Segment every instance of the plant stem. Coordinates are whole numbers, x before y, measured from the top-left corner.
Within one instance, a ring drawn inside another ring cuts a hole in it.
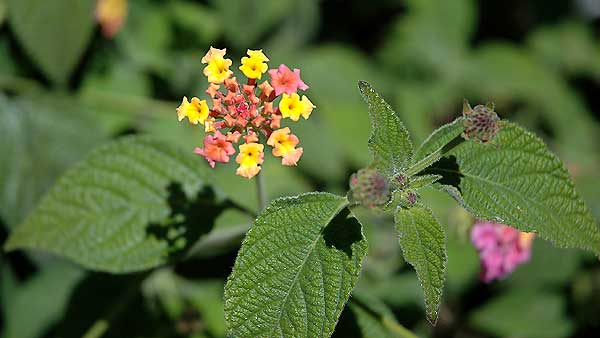
[[[394,321],[387,318],[383,318],[382,321],[383,325],[391,331],[397,334],[399,336],[397,337],[406,338],[418,338],[416,335],[397,322]]]
[[[83,338],[97,338],[102,337],[103,334],[108,330],[109,326],[109,324],[107,320],[99,319],[88,330],[82,337]]]
[[[406,176],[410,177],[417,174],[430,166],[442,158],[446,154],[457,146],[464,142],[464,139],[459,135],[454,138],[449,142],[431,153],[407,169]]]
[[[443,150],[439,149],[428,155],[424,158],[409,168],[406,172],[406,177],[410,177],[420,172],[439,160],[442,156],[442,151]]]
[[[266,204],[266,195],[262,171],[261,170],[256,177],[257,196],[258,200],[258,206],[259,212],[263,210],[265,208]]]

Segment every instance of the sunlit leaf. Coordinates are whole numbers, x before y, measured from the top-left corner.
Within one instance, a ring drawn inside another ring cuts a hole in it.
[[[347,212],[339,213],[348,203],[345,198],[325,193],[311,193],[298,196],[275,200],[260,214],[244,241],[225,289],[225,314],[230,334],[239,338],[272,337],[277,336],[307,338],[329,337],[352,290],[358,277],[362,260],[368,250],[360,224],[353,218],[347,218]]]
[[[396,228],[399,234],[400,242],[404,257],[415,269],[422,286],[425,298],[426,311],[428,319],[432,324],[436,323],[444,286],[447,256],[446,249],[446,238],[444,230],[429,209],[423,206],[415,206],[408,209],[398,208],[395,215]]]
[[[374,158],[373,165],[382,173],[389,177],[393,177],[401,172],[411,158],[413,153],[412,144],[409,137],[408,132],[398,117],[393,110],[373,88],[366,82],[360,80],[359,87],[363,98],[368,105],[368,109],[372,124],[372,133],[369,139],[369,146]]]
[[[545,145],[539,138],[513,123],[502,121],[500,132],[491,144],[484,144],[474,141],[463,142],[451,151],[429,171],[444,176],[441,182],[460,194],[466,207],[477,217],[513,226],[523,231],[534,232],[562,247],[577,247],[600,253],[600,229],[592,217],[590,210],[576,191],[567,171],[559,159],[547,149]]]

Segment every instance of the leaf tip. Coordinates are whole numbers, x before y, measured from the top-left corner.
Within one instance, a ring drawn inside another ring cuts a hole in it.
[[[430,311],[427,312],[427,319],[430,324],[435,327],[437,325],[438,315],[439,310],[437,309]]]
[[[359,90],[361,91],[361,94],[365,95],[367,91],[373,91],[373,89],[371,85],[366,81],[362,80],[359,80],[358,83]]]

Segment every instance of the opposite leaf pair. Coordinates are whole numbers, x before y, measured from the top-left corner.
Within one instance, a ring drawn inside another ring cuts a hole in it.
[[[435,323],[443,289],[446,254],[444,230],[435,219],[429,209],[415,197],[408,200],[408,193],[429,185],[449,193],[477,218],[503,223],[523,231],[534,232],[562,247],[578,247],[600,254],[600,230],[578,194],[561,162],[547,149],[541,140],[513,123],[501,121],[493,141],[486,143],[460,138],[466,129],[463,118],[441,127],[414,151],[407,132],[394,112],[367,83],[361,82],[359,86],[367,103],[373,123],[373,133],[369,145],[374,157],[373,169],[380,173],[400,198],[392,200],[386,208],[393,212],[405,259],[414,266],[424,290],[428,319]],[[213,221],[223,209],[236,206],[210,185],[211,177],[199,159],[150,138],[133,136],[100,147],[61,178],[22,225],[13,232],[4,247],[8,250],[22,248],[42,249],[71,259],[90,269],[120,273],[144,270],[180,260],[197,239],[212,230]],[[259,216],[243,243],[225,290],[226,316],[231,336],[239,338],[273,337],[318,338],[330,336],[358,278],[367,245],[360,225],[350,214],[347,198],[324,193],[312,193],[275,200]]]
[[[363,170],[351,179],[351,185],[364,184],[361,197],[372,198],[368,206],[380,205],[393,213],[405,259],[414,266],[424,291],[427,316],[431,324],[436,322],[445,280],[446,254],[445,232],[429,208],[413,198],[390,199],[388,195],[408,196],[426,186],[432,186],[451,195],[476,217],[505,223],[524,231],[535,232],[559,246],[584,248],[600,254],[600,229],[595,225],[589,210],[578,195],[562,163],[548,150],[540,139],[516,125],[481,113],[494,110],[491,106],[478,106],[453,122],[438,129],[415,151],[404,126],[388,104],[365,81],[359,84],[373,122],[373,132],[368,144],[375,159],[370,169]],[[350,203],[341,197],[320,193],[276,200],[259,217],[245,239],[226,287],[226,316],[231,334],[236,337],[329,337],[353,286],[365,252],[365,242],[358,224],[352,218],[334,216],[358,197],[353,189]],[[338,246],[331,235],[354,238],[350,245]],[[344,231],[335,232],[330,230],[339,228],[340,221],[345,223]]]

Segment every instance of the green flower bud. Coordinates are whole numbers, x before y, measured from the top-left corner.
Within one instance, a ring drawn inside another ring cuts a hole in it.
[[[370,208],[385,205],[390,200],[392,192],[387,178],[376,170],[369,168],[360,170],[351,176],[350,181],[350,199]]]

